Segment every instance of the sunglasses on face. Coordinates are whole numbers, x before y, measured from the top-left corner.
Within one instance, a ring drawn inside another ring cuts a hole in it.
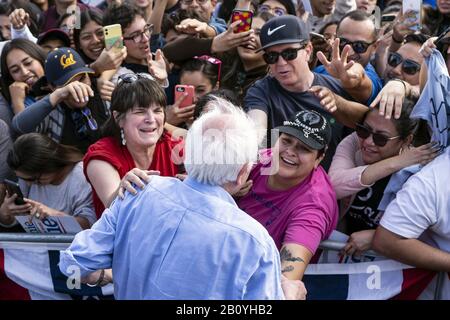
[[[386,145],[388,141],[396,139],[400,137],[401,136],[389,137],[379,133],[375,133],[368,127],[364,125],[358,124],[356,124],[356,126],[355,130],[358,137],[364,140],[368,138],[372,135],[372,139],[375,145],[379,147],[382,147]]]
[[[354,52],[358,54],[362,54],[366,52],[369,47],[377,41],[374,41],[370,43],[369,43],[362,41],[350,41],[347,39],[340,37],[339,36],[340,41],[339,45],[341,52],[343,49],[347,44],[351,46]]]
[[[388,65],[394,68],[398,66],[400,64],[402,64],[402,70],[405,74],[412,75],[416,74],[421,68],[420,64],[412,60],[408,59],[404,59],[401,55],[396,52],[390,52],[387,61]]]
[[[275,64],[278,60],[280,55],[285,61],[290,61],[296,59],[298,55],[298,51],[303,49],[307,46],[304,43],[301,47],[297,48],[288,48],[280,52],[270,51],[272,52],[264,52],[263,57],[264,61],[268,64]]]

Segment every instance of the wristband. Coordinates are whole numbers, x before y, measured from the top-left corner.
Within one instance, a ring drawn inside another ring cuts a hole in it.
[[[398,44],[402,44],[404,40],[403,38],[401,41],[399,41],[396,39],[395,38],[393,33],[391,37],[394,42]]]

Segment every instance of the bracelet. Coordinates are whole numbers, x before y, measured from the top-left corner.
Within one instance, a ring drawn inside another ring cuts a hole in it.
[[[391,79],[391,81],[398,81],[402,83],[404,87],[405,92],[405,96],[407,96],[407,89],[406,85],[404,81],[400,79]]]
[[[105,270],[103,269],[102,268],[99,278],[94,284],[86,283],[87,286],[92,287],[96,287],[100,285],[103,281],[104,280]]]
[[[404,40],[403,38],[401,41],[399,41],[396,39],[395,38],[393,33],[391,37],[394,42],[398,44],[402,44]]]

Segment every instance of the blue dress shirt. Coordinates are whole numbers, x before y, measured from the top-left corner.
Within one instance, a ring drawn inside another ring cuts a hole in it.
[[[98,269],[113,268],[115,298],[120,299],[284,299],[280,282],[281,273],[279,253],[272,239],[262,225],[238,208],[232,197],[221,187],[202,184],[188,177],[184,182],[174,178],[153,176],[150,183],[135,196],[128,194],[124,200],[117,199],[92,228],[79,233],[69,248],[61,253],[60,268],[64,274],[69,275],[68,266],[79,266],[82,277]]]

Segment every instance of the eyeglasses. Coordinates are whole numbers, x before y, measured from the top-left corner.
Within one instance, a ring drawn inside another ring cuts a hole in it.
[[[217,66],[218,72],[218,79],[220,82],[221,69],[222,61],[216,58],[207,55],[203,55],[201,56],[194,56],[194,59],[203,60],[213,64]]]
[[[87,120],[88,125],[90,129],[94,131],[98,129],[98,125],[95,119],[93,117],[90,108],[86,107],[81,109],[81,113],[84,115]]]
[[[282,8],[276,7],[273,8],[267,5],[263,4],[258,7],[258,12],[272,12],[274,15],[279,16],[286,15],[286,10]]]
[[[399,135],[394,137],[387,137],[384,135],[379,133],[375,133],[369,128],[365,126],[360,124],[356,124],[356,126],[355,130],[358,137],[364,140],[368,138],[368,137],[372,135],[372,139],[375,145],[381,147],[382,147],[386,145],[388,141],[396,139],[400,137]]]
[[[128,37],[123,37],[123,40],[132,40],[136,43],[138,43],[142,41],[144,35],[148,38],[146,39],[150,39],[154,27],[153,24],[147,24],[144,28],[142,32],[140,32]]]
[[[400,64],[402,64],[402,71],[407,74],[409,75],[413,75],[417,73],[421,69],[421,65],[418,63],[412,60],[408,59],[404,59],[399,53],[395,52],[390,52],[387,61],[388,65],[394,68],[398,66]]]
[[[128,84],[133,83],[138,80],[138,79],[143,78],[151,80],[155,80],[151,75],[144,73],[126,73],[126,74],[119,75],[117,84],[119,85],[123,83],[127,83]]]
[[[98,125],[96,121],[93,117],[91,111],[88,107],[83,108],[75,110],[70,113],[73,123],[78,139],[83,140],[88,139],[89,135],[89,130],[94,131],[98,130]]]
[[[284,60],[289,61],[296,59],[298,55],[298,51],[303,49],[307,46],[304,43],[301,47],[297,48],[288,48],[280,52],[270,51],[272,52],[264,52],[263,57],[264,61],[268,64],[275,64],[278,60],[280,55]]]
[[[339,45],[341,52],[345,46],[347,44],[351,46],[354,52],[358,54],[362,54],[366,52],[369,47],[370,46],[376,42],[376,41],[369,43],[362,41],[350,41],[347,39],[340,37],[339,36],[340,41]]]
[[[187,5],[191,5],[193,2],[193,0],[181,0],[181,2],[180,0],[181,4]],[[199,5],[203,5],[204,4],[208,1],[210,0],[196,0],[196,1]]]

